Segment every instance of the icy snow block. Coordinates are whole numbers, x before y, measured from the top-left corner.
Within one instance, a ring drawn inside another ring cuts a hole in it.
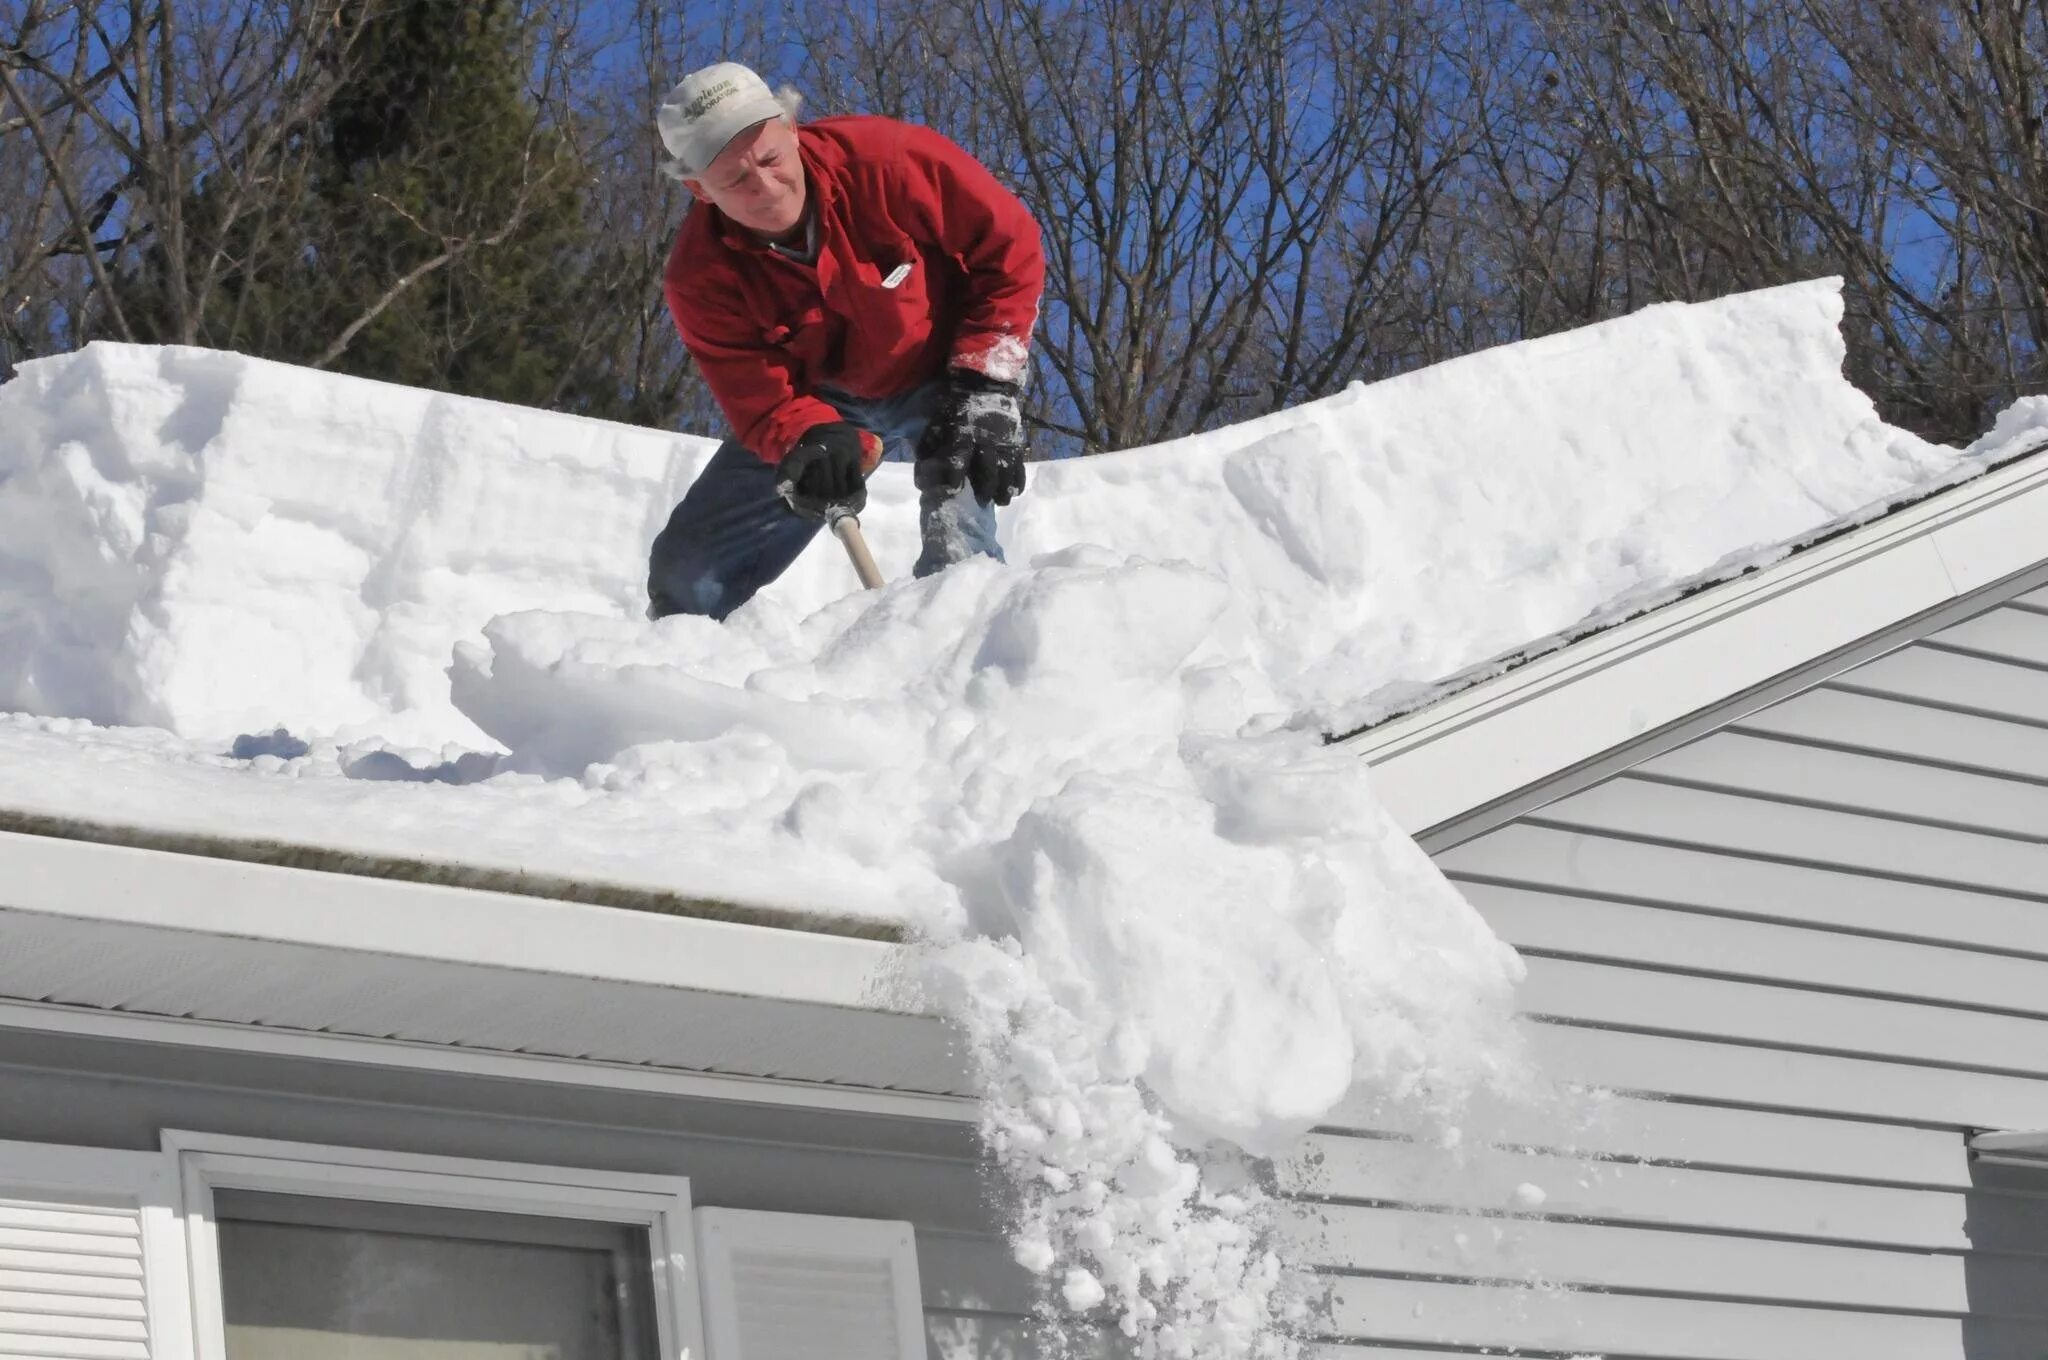
[[[439,741],[477,736],[449,703],[446,670],[454,645],[501,611],[536,608],[634,614],[643,608],[646,546],[713,445],[711,441],[362,380],[206,350],[97,343],[74,355],[30,362],[0,392],[0,709],[166,728],[190,737],[222,737],[285,724],[300,733],[367,731]]]

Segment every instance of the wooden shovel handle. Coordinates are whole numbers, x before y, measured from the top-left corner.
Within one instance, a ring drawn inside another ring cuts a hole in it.
[[[840,514],[830,518],[830,527],[842,543],[862,585],[869,589],[879,588],[883,583],[883,578],[867,546],[856,516],[849,514]]]

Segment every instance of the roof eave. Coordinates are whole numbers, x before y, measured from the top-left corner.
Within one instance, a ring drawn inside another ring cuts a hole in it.
[[[524,1062],[541,1081],[575,1070],[608,1085],[612,1074],[645,1072],[729,1099],[857,1108],[957,1119],[966,1081],[961,1056],[903,977],[901,947],[882,941],[275,865],[0,831],[0,1030],[152,1023],[156,1042],[242,1046],[265,1034],[300,1044],[348,1044],[341,1060],[376,1065]]]
[[[1844,668],[1864,660],[1855,643],[2025,572],[2048,554],[2048,456],[2024,457],[1875,521],[1569,645],[1340,743],[1372,763],[1376,791],[1404,830],[1419,837],[1738,696],[1756,694],[1758,706],[1773,700],[1770,681],[1839,656]]]
[[[0,830],[0,909],[384,955],[568,975],[599,980],[866,1009],[877,1005],[884,965],[894,954],[886,942],[838,934],[656,912],[615,910],[603,905],[350,873],[318,872],[207,855]]]

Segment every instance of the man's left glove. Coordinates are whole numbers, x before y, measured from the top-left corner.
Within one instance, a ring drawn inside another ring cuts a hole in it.
[[[778,464],[777,491],[796,513],[810,519],[825,519],[833,512],[859,515],[866,505],[865,476],[880,460],[880,440],[848,422],[833,422],[810,427],[799,438]]]
[[[970,484],[979,503],[1005,505],[1025,488],[1025,446],[1017,385],[958,368],[949,374],[949,383],[917,448],[914,480],[921,491],[953,494]]]

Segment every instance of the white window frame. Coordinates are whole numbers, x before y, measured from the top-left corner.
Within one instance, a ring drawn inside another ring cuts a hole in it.
[[[704,1353],[689,1185],[686,1177],[599,1171],[169,1130],[162,1134],[163,1152],[176,1163],[191,1282],[191,1312],[196,1360],[226,1360],[220,1264],[214,1195],[221,1188],[586,1220],[643,1227],[648,1231],[658,1352],[666,1360],[698,1360]]]

